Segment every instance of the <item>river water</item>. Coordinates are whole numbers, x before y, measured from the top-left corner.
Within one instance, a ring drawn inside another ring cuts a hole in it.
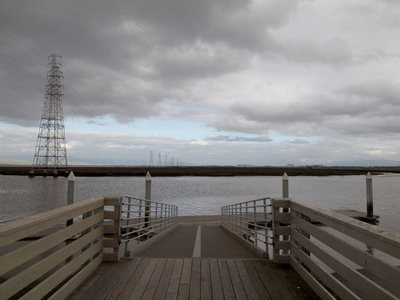
[[[177,205],[179,209],[179,215],[208,215],[219,214],[222,206],[264,197],[282,197],[282,177],[262,176],[246,177],[238,176],[236,177],[152,177],[152,200]],[[40,177],[30,178],[22,176],[6,176],[0,175],[0,223],[6,222],[52,209],[65,205],[67,196],[67,179],[63,177],[56,178],[50,177]],[[318,177],[297,176],[289,178],[289,196],[328,209],[338,209],[345,208],[366,211],[366,184],[365,176],[340,176]],[[135,197],[144,198],[145,188],[145,177],[75,177],[75,202],[98,196],[130,195]],[[373,176],[374,214],[380,215],[380,221],[379,226],[400,233],[400,176],[391,174]]]

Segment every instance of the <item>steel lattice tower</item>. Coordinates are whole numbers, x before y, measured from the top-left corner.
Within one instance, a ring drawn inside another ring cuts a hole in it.
[[[62,91],[64,86],[61,83],[63,77],[60,69],[61,65],[60,61],[62,57],[55,54],[49,56],[50,62],[48,65],[50,70],[48,71],[47,76],[48,83],[47,83],[43,109],[34,156],[33,165],[33,170],[52,170],[56,175],[58,170],[67,170],[68,167],[67,162],[65,132],[62,101],[63,97]]]

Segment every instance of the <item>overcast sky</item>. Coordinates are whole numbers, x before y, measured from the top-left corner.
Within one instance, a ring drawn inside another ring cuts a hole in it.
[[[171,164],[171,158],[185,165],[287,165],[327,164],[338,161],[382,159],[400,161],[400,1],[394,0],[275,0],[171,0],[77,1],[5,0],[0,3],[0,162],[32,161],[44,100],[48,56],[54,53],[61,55],[65,89],[64,108],[68,157],[70,163],[149,164],[152,150],[154,164]]]

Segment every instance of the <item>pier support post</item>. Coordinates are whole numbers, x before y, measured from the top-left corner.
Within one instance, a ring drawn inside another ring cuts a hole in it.
[[[372,180],[372,176],[370,172],[368,172],[368,174],[366,176],[366,189],[367,207],[367,216],[368,218],[372,218],[373,216],[373,189]]]
[[[289,198],[289,181],[287,173],[286,172],[283,174],[282,181],[282,198]]]
[[[73,204],[74,202],[74,191],[75,177],[72,171],[71,171],[68,177],[67,197],[67,205]],[[73,224],[73,219],[69,219],[68,221],[67,219],[67,226],[69,226]]]
[[[285,172],[282,177],[282,198],[289,198],[289,179],[287,173]],[[287,235],[283,235],[283,240],[285,241],[289,239],[289,236]],[[286,213],[288,213],[289,212],[289,208],[283,208],[283,212]],[[289,252],[288,250],[284,249],[283,252],[283,254],[288,254]]]
[[[151,200],[151,176],[149,172],[148,171],[146,175],[145,186],[145,199],[147,200]],[[145,204],[145,228],[149,227],[148,226],[149,217],[150,213],[150,201],[146,201]]]

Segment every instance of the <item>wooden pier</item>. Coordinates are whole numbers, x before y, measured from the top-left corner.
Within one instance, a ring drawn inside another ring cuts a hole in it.
[[[117,262],[101,264],[95,273],[72,295],[69,299],[319,299],[313,291],[290,265],[278,265],[269,260],[259,259],[256,253],[251,251],[218,226],[178,226],[173,232],[132,258]],[[185,222],[197,219],[185,217]]]
[[[278,199],[263,198],[222,207],[220,216],[178,217],[176,207],[157,202],[126,196],[93,198],[23,219],[13,221],[0,226],[0,299],[215,299],[333,299],[399,299],[400,261],[400,235],[332,211],[320,208],[299,200],[286,198]],[[311,220],[325,225],[316,227]],[[150,232],[154,233],[153,237],[148,238]],[[67,224],[73,218],[73,224]]]

